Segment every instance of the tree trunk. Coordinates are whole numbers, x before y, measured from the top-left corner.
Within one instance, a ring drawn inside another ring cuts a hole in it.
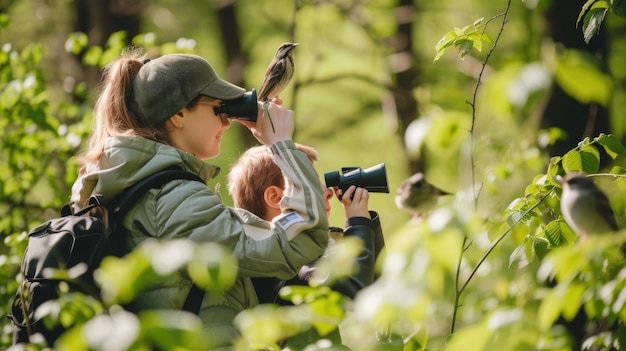
[[[246,87],[244,80],[244,72],[247,60],[241,46],[239,29],[237,20],[235,2],[229,1],[222,6],[216,7],[217,15],[222,37],[221,41],[224,45],[228,65],[227,72],[225,79],[234,84],[244,87]],[[237,129],[242,145],[245,149],[258,144],[258,142],[247,128],[235,122],[233,126]]]
[[[93,45],[104,46],[107,40],[112,33],[119,31],[125,31],[129,42],[135,36],[139,34],[140,28],[141,17],[148,4],[148,0],[137,0],[133,1],[117,0],[75,0],[76,14],[75,30],[88,34],[89,45]],[[85,67],[81,65],[83,71],[78,81],[86,81],[90,88],[95,87],[99,80],[100,70],[98,67]]]
[[[406,68],[402,67],[391,67],[394,82],[392,88],[393,97],[396,108],[398,127],[397,131],[403,141],[407,126],[418,117],[418,105],[417,101],[413,95],[413,91],[419,84],[419,72],[415,63],[416,59],[413,53],[413,24],[416,9],[413,0],[401,0],[395,12],[407,17],[397,19],[398,26],[396,35],[390,43],[395,55],[403,62],[409,61],[411,63]],[[423,171],[425,161],[421,157],[417,159],[406,155],[411,173]]]

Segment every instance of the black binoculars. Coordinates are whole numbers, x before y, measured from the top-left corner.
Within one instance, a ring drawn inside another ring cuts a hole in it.
[[[221,105],[214,108],[216,114],[224,113],[230,118],[253,122],[256,122],[258,113],[257,94],[256,89],[252,89],[251,91],[245,93],[242,97],[230,100],[222,100]]]
[[[363,170],[359,167],[342,167],[341,174],[337,171],[324,173],[326,187],[332,187],[337,186],[344,192],[352,185],[366,189],[370,192],[383,193],[389,193],[385,165],[382,163]]]

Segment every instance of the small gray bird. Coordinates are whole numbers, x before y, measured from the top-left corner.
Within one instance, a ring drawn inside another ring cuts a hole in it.
[[[448,195],[452,195],[444,191],[427,182],[423,173],[419,172],[414,174],[402,182],[398,189],[394,198],[397,207],[410,213],[413,215],[413,219],[419,219],[422,215],[427,213],[434,209],[438,202],[441,196]]]
[[[272,60],[266,70],[265,76],[258,94],[258,100],[262,102],[270,100],[279,95],[282,91],[290,82],[294,74],[294,61],[292,55],[292,50],[299,44],[287,42],[280,45],[276,51]]]
[[[618,230],[618,226],[607,196],[598,188],[594,182],[583,173],[574,172],[566,174],[563,178],[559,180],[562,185],[562,193],[560,201],[560,206],[563,218],[570,227],[583,239],[587,238],[591,234],[600,234]]]

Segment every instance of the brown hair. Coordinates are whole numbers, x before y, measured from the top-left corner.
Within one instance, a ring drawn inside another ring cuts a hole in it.
[[[132,136],[139,136],[166,144],[170,144],[169,134],[164,124],[155,128],[147,125],[131,112],[127,103],[132,93],[133,80],[143,65],[143,51],[137,48],[130,48],[123,51],[119,58],[109,64],[103,69],[101,82],[99,88],[99,94],[94,107],[94,123],[93,130],[82,153],[77,159],[79,165],[98,161],[102,156],[107,137]],[[195,105],[196,99],[189,105]]]
[[[228,190],[234,201],[234,206],[240,208],[247,210],[262,218],[266,215],[263,204],[263,194],[266,189],[271,186],[277,186],[284,189],[285,181],[281,170],[275,162],[269,147],[265,146],[256,146],[245,151],[232,166],[227,176],[227,184]],[[296,143],[296,148],[307,155],[309,159],[312,163],[316,162],[318,153],[314,148]]]

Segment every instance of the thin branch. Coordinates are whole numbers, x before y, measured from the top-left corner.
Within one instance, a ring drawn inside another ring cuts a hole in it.
[[[481,67],[473,94],[472,101],[467,103],[471,106],[472,112],[472,121],[470,129],[470,163],[472,168],[471,177],[471,181],[475,208],[477,208],[478,198],[478,194],[476,193],[475,176],[474,168],[475,170],[474,157],[474,145],[473,136],[476,118],[476,101],[479,88],[482,83],[482,77],[487,66],[489,60],[499,41],[504,29],[505,24],[508,22],[507,16],[511,4],[511,0],[508,0],[505,11],[493,17],[486,22],[484,29],[486,30],[487,25],[492,21],[501,16],[502,20],[500,28],[496,38],[493,43],[484,60]]]
[[[456,317],[459,306],[458,301],[460,300],[460,296],[464,291],[473,277],[477,272],[489,255],[510,232],[521,221],[550,195],[556,190],[552,188],[535,204],[526,211],[502,234],[495,241],[478,262],[462,286],[456,290],[455,303],[453,312],[453,316],[450,334],[454,333]],[[457,269],[457,284],[459,280],[460,262]],[[465,246],[466,237],[463,242]]]
[[[478,205],[478,199],[479,195],[476,188],[476,181],[474,155],[474,130],[476,118],[476,105],[478,90],[481,84],[483,75],[488,62],[498,43],[505,26],[509,9],[512,1],[508,0],[504,12],[495,16],[488,20],[485,24],[484,30],[486,30],[487,25],[498,17],[502,17],[502,22],[498,34],[486,56],[483,62],[479,73],[471,102],[466,102],[471,106],[472,112],[472,120],[470,130],[470,154],[471,176],[471,183],[474,202],[474,208],[477,209]],[[456,322],[456,318],[459,306],[460,296],[484,260],[500,241],[507,235],[510,230],[503,234],[485,254],[472,273],[460,288],[460,272],[462,260],[466,249],[467,236],[464,237],[462,247],[457,265],[457,270],[455,280],[455,287],[456,291],[453,314],[451,323],[450,334],[454,333]]]

